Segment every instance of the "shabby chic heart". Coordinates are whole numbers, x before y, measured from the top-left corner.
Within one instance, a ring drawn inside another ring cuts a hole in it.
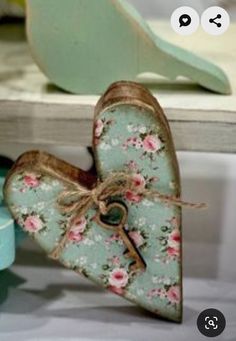
[[[169,126],[164,114],[156,99],[144,88],[136,83],[119,82],[112,85],[102,97],[96,106],[95,113],[93,143],[98,179],[92,175],[76,168],[46,153],[35,151],[23,154],[17,161],[9,174],[5,184],[5,198],[14,217],[20,226],[33,237],[46,253],[57,259],[67,267],[87,277],[102,286],[160,316],[175,321],[181,321],[182,317],[181,226],[181,207],[177,204],[180,193],[180,180],[177,160]],[[128,174],[130,183],[120,178],[114,178],[121,174]],[[159,198],[150,198],[150,193],[157,193]]]

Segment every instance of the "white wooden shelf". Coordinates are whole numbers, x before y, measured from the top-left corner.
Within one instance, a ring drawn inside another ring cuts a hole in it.
[[[93,112],[98,96],[80,96],[67,94],[54,87],[40,71],[31,58],[23,31],[23,26],[10,24],[12,26],[0,25],[0,143],[58,144],[63,145],[91,145]],[[234,42],[236,34],[236,24],[232,24],[227,33],[219,37],[210,36],[200,30],[192,36],[182,37],[173,32],[168,23],[160,22],[150,22],[151,27],[161,36],[177,44],[193,51],[212,60],[223,68],[229,76],[233,90],[233,95],[225,96],[214,94],[184,80],[180,80],[175,83],[171,83],[166,80],[156,77],[156,86],[151,85],[150,75],[146,77],[151,89],[163,107],[170,122],[177,150],[192,150],[222,152],[236,152],[236,46]]]

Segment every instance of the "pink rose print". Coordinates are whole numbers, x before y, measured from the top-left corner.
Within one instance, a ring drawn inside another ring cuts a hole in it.
[[[31,188],[35,188],[39,186],[39,181],[36,175],[34,174],[28,174],[24,176],[23,181],[26,186]]]
[[[137,171],[138,167],[137,163],[135,161],[131,160],[127,165],[127,168],[131,171]]]
[[[103,131],[104,125],[103,121],[100,119],[98,119],[95,124],[95,137],[99,138],[101,135]]]
[[[164,289],[159,288],[155,288],[153,289],[152,289],[148,292],[147,297],[149,298],[158,297],[162,299],[166,298],[167,294],[166,296],[166,290]]]
[[[78,232],[83,233],[85,229],[87,224],[87,220],[86,220],[85,216],[82,216],[82,217],[75,219],[73,222],[72,228],[75,228]]]
[[[167,249],[167,253],[169,257],[177,257],[179,256],[180,252],[179,248],[168,247]]]
[[[72,227],[69,233],[68,239],[71,241],[75,242],[79,243],[78,242],[82,241],[83,237],[82,233],[83,233],[86,227],[87,223],[86,218],[83,216],[78,219],[75,219],[73,223]]]
[[[113,242],[122,242],[122,239],[120,235],[116,233],[114,234],[113,234],[104,241],[106,242],[104,243],[109,244]]]
[[[70,241],[78,243],[83,240],[83,238],[82,234],[77,231],[74,229],[72,229],[69,233],[68,237],[68,241],[69,239]]]
[[[138,149],[142,148],[143,144],[142,139],[140,138],[135,137],[132,139],[132,143],[135,148]]]
[[[177,285],[171,287],[170,288],[167,292],[167,297],[170,302],[174,304],[180,302],[180,287]]]
[[[172,226],[174,229],[178,229],[180,225],[180,222],[178,218],[174,217],[172,219],[168,221]]]
[[[180,231],[178,229],[174,229],[169,236],[168,243],[168,245],[172,248],[179,249],[180,245]]]
[[[127,285],[129,277],[128,274],[125,269],[120,268],[116,268],[110,273],[109,280],[109,285],[110,283],[111,287],[115,287],[117,289],[123,288]]]
[[[151,135],[147,135],[144,140],[143,143],[143,148],[146,152],[153,153],[161,149],[161,143],[160,139],[156,136]]]
[[[140,174],[135,174],[132,179],[133,185],[135,188],[135,189],[139,190],[137,189],[144,189],[146,184],[144,177]]]
[[[164,289],[159,289],[159,297],[162,299],[166,298],[166,294],[167,296],[166,291],[165,289]]]
[[[132,231],[128,233],[130,234],[129,235],[131,239],[132,239],[136,246],[136,247],[140,247],[142,244],[143,246],[144,240],[140,232],[138,231]]]
[[[127,147],[136,147],[134,148],[139,149],[143,147],[143,143],[141,138],[137,137],[131,137],[127,139],[123,145],[123,149],[126,150],[129,148]]]
[[[122,288],[118,288],[114,286],[109,286],[108,289],[114,293],[118,295],[123,295],[124,291]]]
[[[129,201],[134,203],[138,203],[142,200],[142,196],[131,191],[132,190],[127,190],[129,191],[126,191],[125,196],[125,198]]]
[[[34,233],[40,231],[43,227],[43,223],[41,219],[37,216],[28,216],[24,222],[24,227],[26,231]]]
[[[168,238],[168,242],[167,253],[168,257],[172,258],[179,257],[180,253],[180,232],[178,229],[174,229],[171,233]]]
[[[120,265],[120,258],[118,256],[114,256],[111,260],[112,264],[115,265]]]
[[[140,174],[136,173],[138,174],[134,174],[132,178],[133,186],[133,191],[131,190],[127,190],[125,194],[125,198],[129,201],[135,203],[139,203],[142,199],[142,195],[137,193],[135,193],[135,191],[139,191],[145,188],[146,183],[144,177]]]

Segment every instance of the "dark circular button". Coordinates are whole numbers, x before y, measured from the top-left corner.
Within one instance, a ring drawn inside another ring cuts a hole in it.
[[[197,325],[198,329],[204,336],[209,337],[216,337],[223,333],[224,330],[226,325],[226,320],[223,314],[223,313],[216,309],[210,308],[212,309],[207,309],[201,312],[198,317],[197,321]]]

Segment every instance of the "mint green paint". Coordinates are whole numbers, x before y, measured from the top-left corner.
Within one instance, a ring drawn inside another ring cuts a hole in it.
[[[13,262],[15,258],[15,243],[14,226],[14,222],[6,208],[2,206],[0,206],[0,271],[9,267]]]
[[[119,80],[135,80],[139,74],[146,72],[153,72],[174,80],[178,76],[184,76],[210,90],[228,95],[231,91],[228,78],[220,68],[204,59],[199,57],[194,54],[167,42],[154,34],[138,12],[124,0],[70,0],[64,1],[52,0],[48,1],[36,0],[27,0],[27,26],[28,38],[35,61],[52,82],[58,86],[70,92],[81,94],[95,94],[102,93],[110,83]]]
[[[18,244],[25,238],[25,234],[13,220],[3,200],[3,195],[2,190],[5,179],[5,174],[6,176],[7,170],[2,168],[0,170],[0,270],[6,269],[14,262],[15,258],[15,249]]]
[[[1,169],[0,170],[0,271],[7,268],[13,263],[15,256],[15,243],[14,226],[14,222],[11,216],[7,210],[4,204],[3,200],[2,187],[3,187],[4,179],[1,175],[5,175],[5,170]]]

